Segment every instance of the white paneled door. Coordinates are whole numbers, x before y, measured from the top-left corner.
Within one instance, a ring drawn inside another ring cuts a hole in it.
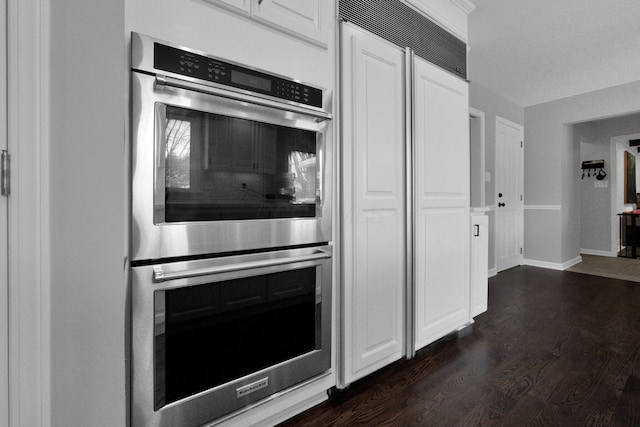
[[[495,173],[496,185],[496,199],[497,203],[495,224],[496,230],[496,260],[498,272],[520,265],[523,257],[522,253],[523,243],[523,141],[523,127],[500,117],[496,118],[496,169]]]
[[[416,56],[414,72],[414,181],[415,224],[414,263],[415,297],[415,350],[419,349],[469,322],[469,136],[469,124],[468,83]]]
[[[405,229],[404,108],[404,56],[402,50],[367,33],[347,25],[343,25],[342,43],[343,113],[343,151],[343,275],[342,280],[344,316],[342,327],[343,351],[341,383],[348,384],[404,356]]]

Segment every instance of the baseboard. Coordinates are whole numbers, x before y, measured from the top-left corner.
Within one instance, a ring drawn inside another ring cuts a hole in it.
[[[598,256],[611,257],[617,257],[617,253],[616,252],[612,252],[599,250],[587,249],[581,248],[580,251],[581,254]]]
[[[583,261],[580,255],[575,258],[564,263],[555,263],[543,261],[528,259],[522,259],[522,265],[526,265],[543,268],[563,271]]]

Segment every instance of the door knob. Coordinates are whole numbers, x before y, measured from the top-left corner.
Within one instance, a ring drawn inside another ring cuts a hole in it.
[[[499,192],[498,197],[502,198],[500,197],[503,197],[503,195],[504,194],[500,193]]]
[[[498,203],[498,207],[505,207],[505,203]]]

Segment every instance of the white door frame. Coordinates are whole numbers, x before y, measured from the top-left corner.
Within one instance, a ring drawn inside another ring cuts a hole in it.
[[[615,136],[610,138],[611,165],[609,174],[611,207],[611,251],[610,256],[617,256],[619,249],[620,242],[619,223],[618,214],[623,211],[625,206],[624,202],[620,202],[618,196],[624,192],[624,176],[623,165],[618,157],[619,152],[626,150],[632,151],[632,147],[629,146],[629,139],[640,139],[640,134],[631,134],[627,135]]]
[[[478,207],[485,209],[486,205],[486,180],[485,176],[486,172],[486,162],[485,119],[485,114],[483,111],[470,107],[469,110],[469,115],[470,119],[474,119],[479,121],[480,129],[480,137],[477,143],[479,144],[478,151],[480,152],[477,174],[481,181],[481,187],[480,202],[481,206]],[[470,159],[470,164],[473,164],[473,159]],[[473,180],[474,176],[471,177]]]
[[[0,426],[4,427],[9,425],[9,362],[8,357],[9,353],[8,340],[9,333],[8,300],[8,231],[7,198],[0,196]],[[7,74],[7,14],[6,2],[0,8],[0,101],[0,148],[3,150],[7,149],[7,94],[6,90]]]
[[[495,220],[495,228],[494,235],[495,239],[494,256],[497,272],[501,271],[499,265],[498,251],[500,243],[498,237],[498,230],[500,226],[498,208],[499,199],[498,194],[500,191],[498,188],[498,161],[499,157],[498,148],[498,128],[499,124],[505,125],[519,130],[522,138],[522,144],[524,144],[524,127],[521,125],[496,115],[495,128],[495,137],[496,145],[494,162],[495,166],[494,179],[495,184],[494,189],[495,192],[494,197],[496,209]],[[519,244],[520,248],[524,248],[524,199],[520,206],[518,235],[520,240]],[[521,183],[520,194],[524,197],[524,151],[522,151],[520,156],[518,169],[521,176]],[[522,252],[519,257],[519,265],[521,265],[524,257]]]
[[[4,3],[7,8],[7,100],[8,104],[7,133],[8,147],[11,158],[11,191],[8,210],[9,236],[8,240],[9,312],[9,427],[51,425],[50,394],[50,276],[49,258],[49,60],[49,0],[8,0]]]

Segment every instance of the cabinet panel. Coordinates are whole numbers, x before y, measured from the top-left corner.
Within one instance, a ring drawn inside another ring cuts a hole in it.
[[[447,209],[438,208],[434,209],[423,209],[416,216],[416,252],[415,265],[416,335],[415,342],[416,350],[423,347],[469,322],[469,306],[468,255],[464,249],[469,247],[462,242],[468,241],[467,227],[459,226],[468,222],[468,214],[464,208]]]
[[[328,41],[328,24],[323,13],[323,8],[328,6],[326,0],[264,0],[254,4],[253,18],[257,21],[259,21],[283,31],[288,32],[319,45],[323,47],[327,47]]]
[[[418,187],[420,191],[419,196],[425,199],[426,203],[442,204],[444,201],[445,205],[466,203],[469,191],[469,140],[468,123],[463,123],[462,119],[468,122],[468,90],[467,83],[454,77],[432,65],[416,58],[416,139],[420,145],[415,161],[420,181]]]
[[[358,332],[353,336],[353,372],[366,371],[368,367],[373,366],[382,358],[391,357],[399,358],[398,347],[402,342],[403,326],[402,319],[404,296],[398,284],[402,282],[403,263],[401,254],[389,252],[388,248],[402,246],[402,212],[397,210],[376,210],[362,212],[357,227],[355,270],[355,279],[353,285],[354,306],[353,329]]]
[[[210,3],[214,4],[232,11],[244,15],[249,16],[251,11],[251,0],[204,0]]]
[[[464,325],[470,321],[469,302],[469,136],[468,109],[468,83],[417,57],[415,61],[414,159],[415,253],[414,267],[415,277],[415,349],[421,348]]]
[[[471,263],[470,282],[471,316],[474,317],[486,311],[488,304],[488,220],[488,216],[484,215],[471,215],[472,232],[471,236]]]
[[[345,24],[343,34],[343,148],[343,308],[343,351],[342,382],[346,384],[364,376],[404,356],[405,223],[404,134],[404,56],[401,50]]]

